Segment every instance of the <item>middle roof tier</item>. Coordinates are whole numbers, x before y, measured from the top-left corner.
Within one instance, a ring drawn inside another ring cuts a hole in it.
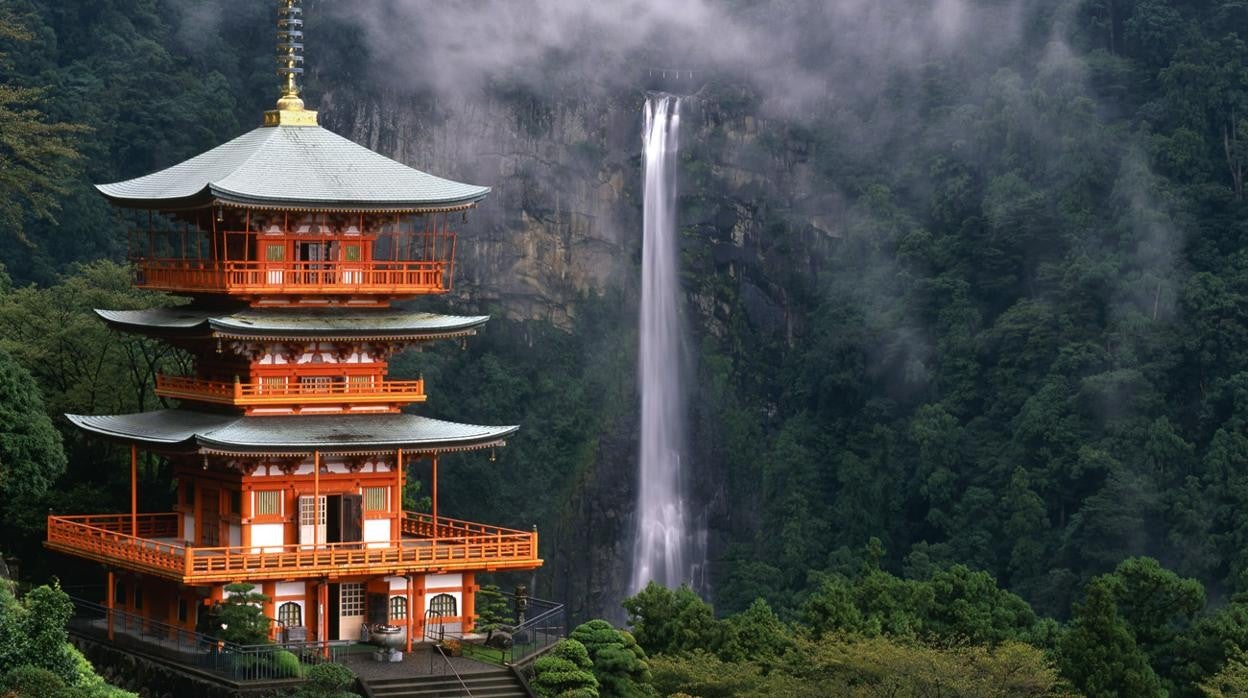
[[[78,427],[110,439],[166,452],[224,455],[264,455],[284,456],[308,454],[314,451],[342,454],[366,454],[391,452],[400,448],[412,455],[486,449],[505,445],[506,438],[518,430],[518,426],[487,426],[457,423],[407,414],[349,415],[284,417],[244,416],[180,409],[165,409],[132,414],[89,416],[68,414],[67,418]]]
[[[94,310],[98,315],[114,328],[161,338],[197,338],[291,340],[319,339],[386,340],[424,341],[472,335],[489,320],[489,316],[456,316],[392,308],[371,310],[345,309],[229,309],[198,307],[193,305],[134,310]]]

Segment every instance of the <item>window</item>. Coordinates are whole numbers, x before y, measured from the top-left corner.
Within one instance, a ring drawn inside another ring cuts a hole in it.
[[[329,376],[301,376],[299,380],[302,392],[323,393],[327,393],[332,391],[334,378]]]
[[[359,262],[361,258],[361,247],[358,245],[346,245],[344,248],[344,260],[348,262]]]
[[[364,510],[367,512],[388,511],[388,487],[382,486],[378,487],[364,487]]]
[[[442,593],[432,597],[429,603],[429,611],[432,616],[452,617],[457,615],[457,602],[455,598],[449,594]]]
[[[281,499],[282,491],[278,490],[256,491],[256,505],[255,516],[281,516]]]
[[[339,602],[340,616],[362,616],[365,612],[365,598],[364,585],[360,583],[344,583],[340,585]]]
[[[407,599],[402,596],[392,596],[390,599],[389,617],[391,621],[399,620],[407,618]]]
[[[293,602],[286,602],[279,606],[277,612],[277,619],[280,625],[287,628],[302,626],[302,609],[299,603]]]
[[[229,506],[229,513],[233,514],[237,514],[241,513],[241,491],[235,490],[231,490],[228,492]]]
[[[285,253],[286,249],[284,244],[271,244],[266,246],[266,261],[273,262],[280,262],[285,260]]]
[[[312,496],[305,496],[300,498],[300,526],[326,525],[326,495],[319,495],[319,506],[314,506]],[[319,513],[319,522],[317,519]]]
[[[272,394],[279,395],[286,392],[286,377],[282,376],[261,376],[259,380],[259,388],[258,392],[261,394]]]

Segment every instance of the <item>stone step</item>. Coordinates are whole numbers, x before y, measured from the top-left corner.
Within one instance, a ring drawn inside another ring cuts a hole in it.
[[[453,676],[408,677],[370,680],[366,682],[370,694],[376,698],[453,698],[469,695],[464,692],[465,685],[473,698],[528,698],[528,694],[518,678],[508,670],[469,673],[462,675],[463,684]]]

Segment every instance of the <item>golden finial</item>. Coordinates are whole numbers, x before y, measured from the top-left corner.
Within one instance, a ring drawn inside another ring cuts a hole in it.
[[[277,74],[285,79],[281,95],[277,102],[275,110],[265,112],[264,126],[290,125],[295,126],[317,126],[316,112],[305,108],[303,100],[299,97],[300,91],[297,79],[303,72],[303,25],[301,0],[278,0],[279,7],[277,57],[278,65]]]

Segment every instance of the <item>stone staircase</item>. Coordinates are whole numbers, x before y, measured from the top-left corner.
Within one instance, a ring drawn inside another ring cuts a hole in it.
[[[531,694],[517,676],[509,669],[496,669],[462,674],[463,686],[453,674],[404,678],[373,679],[363,682],[366,694],[372,698],[459,698],[465,696],[476,698],[530,698]]]

